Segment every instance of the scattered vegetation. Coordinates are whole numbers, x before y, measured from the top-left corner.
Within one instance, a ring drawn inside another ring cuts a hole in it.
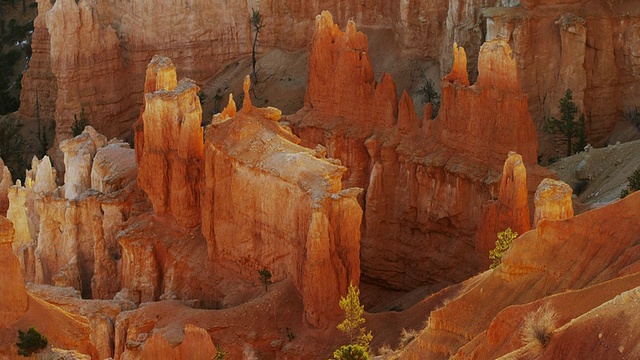
[[[633,172],[631,176],[628,177],[629,184],[627,188],[622,190],[621,193],[620,198],[623,198],[632,193],[636,191],[640,190],[640,167]]]
[[[401,334],[399,346],[400,349],[404,349],[407,345],[417,337],[418,333],[417,331],[413,329],[407,330],[403,328]]]
[[[286,330],[286,334],[289,341],[293,341],[295,338],[295,336],[292,331],[291,328],[287,327]]]
[[[522,334],[522,340],[525,344],[529,344],[533,343],[544,348],[549,342],[556,328],[557,318],[557,313],[547,303],[539,308],[534,312],[529,313],[524,320]]]
[[[581,180],[577,182],[572,188],[574,194],[579,195],[583,193],[586,189],[588,187],[589,183],[587,180]]]
[[[339,304],[340,308],[345,312],[345,319],[336,327],[349,337],[349,343],[359,345],[367,350],[373,337],[370,331],[367,333],[364,323],[367,321],[362,317],[364,306],[360,304],[359,295],[360,293],[358,288],[357,288],[350,283],[346,297],[341,297]]]
[[[34,327],[31,327],[26,333],[21,330],[18,330],[19,341],[15,344],[19,349],[18,354],[28,358],[32,354],[38,352],[46,347],[48,343],[47,338],[39,333]]]
[[[268,269],[264,268],[264,269],[258,271],[260,279],[260,281],[265,287],[265,292],[269,291],[268,290],[268,286],[271,282],[272,275]]]
[[[385,357],[387,357],[392,355],[396,352],[387,344],[384,344],[383,346],[378,349],[378,355]]]
[[[570,156],[574,153],[581,151],[586,145],[586,140],[585,117],[583,113],[576,121],[576,116],[578,112],[578,108],[573,101],[571,89],[567,89],[564,96],[559,102],[559,110],[562,115],[560,119],[553,117],[548,121],[547,126],[548,130],[550,133],[563,135],[566,141],[567,147],[567,151],[566,156]]]
[[[207,94],[202,90],[200,90],[197,94],[198,97],[201,104],[203,106],[207,99]]]
[[[635,107],[629,110],[625,115],[625,120],[626,120],[631,123],[635,127],[638,132],[640,132],[640,108],[636,106]]]
[[[82,107],[80,115],[80,119],[79,120],[76,114],[74,114],[74,123],[71,128],[72,132],[74,138],[75,137],[79,135],[84,131],[85,127],[89,125],[90,124],[88,119],[86,115],[84,107]]]
[[[222,350],[221,345],[218,343],[216,346],[216,353],[213,358],[212,360],[224,360],[228,354],[227,352]]]
[[[433,111],[433,118],[435,118],[438,114],[441,102],[441,95],[435,90],[434,83],[432,80],[425,77],[425,79],[422,85],[417,92],[422,98],[424,104],[431,103]]]
[[[497,234],[498,239],[497,239],[495,248],[489,252],[489,258],[494,262],[490,265],[490,269],[493,269],[500,265],[503,254],[509,249],[511,245],[513,240],[518,236],[518,233],[511,230],[511,228],[507,228],[507,229]]]
[[[335,351],[333,355],[335,360],[368,360],[369,356],[366,347],[358,344],[347,344],[349,345],[344,345]]]
[[[27,164],[24,158],[24,153],[28,152],[29,146],[22,136],[20,130],[22,126],[13,116],[5,116],[4,118],[0,118],[0,158],[2,158],[5,164],[9,168],[14,180],[19,178],[24,180]]]
[[[254,32],[254,39],[252,47],[252,83],[258,83],[258,80],[256,70],[256,49],[260,30],[265,26],[260,11],[252,8],[252,13],[249,19],[250,24]]]

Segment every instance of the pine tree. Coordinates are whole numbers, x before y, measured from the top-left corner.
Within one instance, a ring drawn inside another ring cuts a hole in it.
[[[567,156],[572,155],[572,151],[577,152],[576,150],[579,150],[582,143],[586,143],[585,136],[585,119],[583,113],[576,122],[576,116],[578,112],[578,107],[573,101],[571,89],[567,89],[564,96],[559,102],[559,110],[562,115],[560,119],[553,117],[548,121],[548,128],[549,132],[562,135],[565,137],[567,146]],[[573,140],[576,136],[578,139],[578,143],[574,144]]]
[[[345,320],[336,327],[349,337],[350,344],[362,345],[367,350],[372,337],[371,331],[367,333],[364,324],[367,320],[362,317],[364,306],[360,304],[359,295],[360,293],[358,288],[350,284],[347,295],[346,297],[341,297],[339,304],[340,308],[345,312]]]

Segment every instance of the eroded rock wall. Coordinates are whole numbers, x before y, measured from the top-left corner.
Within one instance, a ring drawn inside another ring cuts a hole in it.
[[[412,100],[405,92],[397,103],[395,86],[390,76],[384,76],[379,84],[371,77],[365,37],[349,24],[343,33],[330,20],[330,14],[324,13],[317,17],[316,30],[310,50],[309,85],[304,109],[287,119],[305,146],[325,145],[329,156],[337,158],[350,169],[343,183],[366,188],[362,258],[363,275],[396,288],[408,289],[434,282],[459,282],[478,269],[478,255],[475,240],[477,227],[481,220],[482,206],[496,194],[503,165],[510,150],[522,153],[522,162],[535,174],[541,171],[537,166],[537,139],[535,127],[527,111],[527,101],[519,86],[516,63],[507,44],[503,41],[486,42],[480,52],[478,81],[470,86],[466,54],[463,48],[454,47],[454,66],[442,82],[443,96],[439,115],[433,121],[429,105],[422,120],[416,116]]]
[[[147,81],[151,90],[145,94],[145,103],[140,122],[136,123],[138,144],[136,151],[140,170],[138,174],[139,186],[145,191],[154,207],[154,211],[159,214],[170,213],[182,225],[190,227],[199,225],[200,205],[200,175],[203,157],[203,144],[202,111],[197,94],[199,89],[192,80],[186,79],[177,82],[175,68],[169,59],[157,56],[150,63]]]
[[[551,116],[559,118],[558,103],[568,88],[572,90],[575,102],[586,117],[587,140],[594,145],[604,145],[613,132],[617,140],[629,139],[629,135],[613,129],[624,124],[624,116],[637,106],[640,95],[635,84],[638,78],[638,60],[631,50],[637,43],[640,18],[637,7],[629,1],[615,3],[602,1],[583,0],[555,2],[539,1],[527,1],[523,8],[487,8],[482,11],[486,21],[486,40],[501,37],[508,41],[514,50],[523,91],[528,95],[529,109],[545,145],[541,150],[547,155],[563,149],[549,137],[544,130],[545,121]]]
[[[533,350],[526,345],[540,345],[523,343],[524,321],[517,321],[548,303],[549,310],[557,313],[555,328],[560,329],[567,323],[567,334],[579,329],[585,321],[590,322],[595,319],[587,312],[610,300],[618,304],[616,313],[626,313],[634,308],[632,300],[623,305],[621,298],[633,299],[630,294],[616,295],[638,287],[640,279],[637,274],[638,264],[637,242],[640,225],[636,220],[640,210],[640,193],[635,193],[604,208],[593,210],[568,219],[539,222],[537,228],[518,237],[503,257],[501,265],[466,281],[461,291],[442,308],[431,312],[427,326],[401,356],[407,359],[419,359],[427,356],[431,359],[465,358],[492,359],[521,348],[522,352],[514,353],[518,359],[526,354],[525,350]],[[567,338],[558,340],[548,354],[558,354],[559,348],[572,348],[575,354],[581,351]],[[609,324],[611,320],[608,315],[603,322]]]
[[[360,225],[362,211],[356,200],[359,189],[342,190],[341,178],[346,168],[335,164],[314,151],[297,145],[299,139],[277,124],[281,111],[272,108],[262,109],[253,107],[245,101],[243,109],[233,118],[208,127],[205,143],[205,196],[202,215],[203,233],[207,239],[210,258],[229,262],[241,274],[250,278],[263,268],[270,269],[275,280],[290,278],[302,296],[307,321],[317,326],[326,326],[327,320],[339,314],[336,304],[351,282],[357,285],[360,274]]]

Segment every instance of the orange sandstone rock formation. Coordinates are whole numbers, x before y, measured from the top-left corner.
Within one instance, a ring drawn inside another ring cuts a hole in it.
[[[203,235],[207,238],[210,257],[215,260],[228,262],[238,273],[249,278],[255,277],[259,269],[269,268],[276,280],[290,278],[302,296],[306,319],[314,325],[326,326],[328,320],[339,314],[337,306],[341,294],[345,294],[349,283],[358,284],[360,275],[359,242],[362,211],[356,199],[360,189],[343,189],[341,180],[345,168],[318,155],[315,151],[300,146],[298,138],[279,125],[280,111],[276,109],[250,107],[247,77],[245,81],[245,99],[243,109],[231,119],[209,126],[205,140],[205,169],[202,217]]]
[[[536,227],[541,220],[559,220],[571,218],[574,214],[572,199],[572,190],[570,186],[562,181],[550,179],[544,179],[540,184],[535,194],[535,210],[533,226]]]
[[[456,354],[456,358],[490,359],[518,349],[523,345],[517,337],[523,330],[517,328],[523,323],[516,320],[543,305],[538,300],[547,297],[560,316],[558,327],[574,319],[590,322],[581,315],[624,291],[639,287],[640,279],[637,275],[638,263],[637,235],[640,231],[640,223],[636,220],[640,213],[640,193],[635,193],[606,207],[593,210],[568,219],[556,221],[541,221],[537,228],[522,235],[514,241],[510,250],[506,253],[500,266],[466,281],[460,293],[440,309],[432,312],[427,326],[402,355],[405,359],[417,359],[427,357],[434,359],[444,359]],[[568,337],[554,345],[554,349],[574,347]],[[581,349],[574,349],[571,353],[581,353]],[[598,337],[598,330],[592,336]],[[518,310],[517,306],[527,306]],[[557,354],[554,350],[548,354]]]
[[[130,118],[135,115],[134,100],[125,89],[129,89],[124,56],[116,30],[108,24],[101,24],[96,4],[89,1],[60,0],[54,3],[50,10],[44,7],[42,14],[46,14],[46,26],[50,35],[50,44],[51,70],[56,79],[57,95],[55,108],[56,130],[56,143],[71,137],[71,129],[75,114],[78,118],[83,108],[90,123],[110,138],[116,136],[129,135]]]
[[[27,311],[28,307],[28,297],[21,273],[19,263],[12,250],[12,244],[14,241],[15,231],[11,221],[0,215],[0,260],[3,265],[3,271],[0,272],[0,289],[3,295],[0,301],[0,325],[4,328],[9,326]]]
[[[490,250],[494,249],[497,233],[509,228],[521,235],[531,229],[528,199],[527,176],[526,169],[521,156],[510,151],[504,165],[497,199],[488,203],[483,210],[482,219],[479,225],[476,243],[476,247],[479,257],[479,264],[481,268],[487,268],[491,262],[488,256]]]
[[[429,110],[423,119],[416,117],[410,97],[404,92],[398,104],[393,80],[386,75],[379,84],[370,78],[366,42],[349,24],[345,33],[339,31],[326,12],[316,19],[316,33],[310,46],[309,88],[304,109],[287,119],[306,147],[325,145],[329,156],[337,158],[350,169],[343,184],[365,187],[365,218],[361,257],[364,275],[397,288],[408,289],[432,282],[458,282],[477,271],[480,252],[485,256],[484,249],[476,249],[476,229],[481,220],[481,208],[496,192],[505,157],[511,151],[520,152],[524,166],[530,168],[529,192],[536,187],[542,170],[537,165],[537,137],[534,125],[528,113],[526,96],[521,92],[518,84],[516,63],[506,42],[497,40],[484,44],[480,56],[479,81],[469,87],[464,50],[455,47],[456,61],[451,74],[444,79],[442,103],[438,117],[433,121]],[[332,94],[345,92],[341,97]]]
[[[3,265],[3,270],[0,274],[0,289],[3,293],[0,303],[0,356],[8,358],[18,358],[17,350],[15,346],[17,329],[25,330],[35,325],[38,331],[46,336],[51,346],[78,350],[82,353],[92,356],[98,356],[95,346],[89,340],[90,327],[87,321],[66,312],[33,296],[27,292],[21,273],[19,263],[11,248],[14,237],[14,229],[10,220],[0,216],[0,260]]]
[[[175,68],[169,59],[157,56],[149,64],[146,88],[150,90],[145,95],[145,105],[137,131],[138,139],[142,138],[135,147],[140,170],[138,174],[139,186],[146,192],[154,207],[154,211],[160,214],[167,213],[172,214],[177,221],[185,226],[194,226],[199,223],[200,207],[200,174],[203,156],[203,130],[201,126],[202,111],[197,94],[199,88],[188,78],[177,83]]]

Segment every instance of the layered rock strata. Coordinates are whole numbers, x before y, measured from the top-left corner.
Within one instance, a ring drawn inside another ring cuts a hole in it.
[[[567,87],[571,88],[581,107],[589,117],[588,136],[590,142],[600,144],[607,140],[617,122],[638,103],[640,95],[634,85],[638,78],[638,62],[634,54],[640,17],[636,8],[627,3],[613,3],[602,0],[586,0],[557,3],[532,1],[477,0],[469,1],[433,1],[426,3],[417,0],[369,1],[310,1],[303,4],[281,4],[274,0],[252,3],[235,3],[212,7],[204,0],[193,1],[186,7],[176,2],[153,6],[141,0],[124,3],[119,2],[61,1],[54,3],[38,0],[39,15],[34,22],[33,51],[29,69],[24,76],[20,113],[35,119],[37,97],[42,119],[56,119],[59,140],[68,139],[74,114],[79,114],[84,106],[94,126],[109,137],[129,135],[129,126],[138,115],[139,97],[144,88],[143,72],[150,58],[159,51],[174,60],[187,76],[202,84],[230,61],[251,54],[253,34],[247,19],[254,7],[269,24],[261,30],[258,53],[275,47],[296,51],[306,45],[313,32],[313,16],[323,10],[330,10],[341,23],[351,18],[360,25],[392,29],[399,45],[406,53],[437,60],[443,72],[450,68],[454,60],[449,48],[454,41],[467,49],[472,81],[476,79],[476,68],[482,42],[500,37],[506,39],[514,50],[518,64],[518,75],[524,91],[529,97],[530,111],[541,135],[546,118],[557,113],[557,104]]]
[[[3,271],[0,272],[0,289],[4,295],[0,300],[0,325],[4,328],[10,325],[27,311],[29,302],[27,292],[22,277],[18,260],[15,256],[12,250],[12,244],[15,238],[15,231],[11,221],[0,215],[0,260],[3,265]]]
[[[271,270],[275,280],[290,278],[302,296],[307,320],[315,325],[325,325],[326,320],[340,314],[336,305],[350,283],[358,284],[360,274],[359,245],[362,211],[356,199],[360,189],[343,189],[341,178],[346,169],[312,150],[298,145],[299,139],[278,124],[280,111],[273,108],[255,108],[249,103],[248,77],[245,81],[245,99],[243,109],[229,120],[208,127],[205,142],[205,166],[204,195],[202,216],[203,234],[207,238],[210,257],[217,260],[232,263],[238,272],[250,278],[263,267]]]
[[[528,113],[526,96],[520,91],[515,61],[507,44],[500,40],[484,43],[480,56],[478,82],[470,87],[466,66],[467,62],[464,48],[454,47],[455,62],[452,71],[442,82],[442,103],[438,117],[433,121],[428,110],[422,120],[416,116],[411,98],[405,92],[397,103],[395,86],[390,76],[384,76],[379,84],[373,80],[366,44],[366,38],[349,24],[345,32],[339,31],[327,12],[316,19],[316,30],[310,50],[309,85],[304,109],[287,119],[306,147],[313,147],[320,143],[326,147],[329,156],[340,159],[349,170],[343,184],[365,188],[365,222],[362,246],[362,266],[364,275],[397,288],[407,289],[433,282],[459,282],[477,270],[478,257],[485,256],[484,250],[476,249],[476,229],[481,220],[481,207],[496,194],[504,160],[511,150],[521,154],[523,165],[530,169],[529,193],[535,188],[543,171],[537,165],[537,138],[535,128]]]
[[[22,271],[26,280],[42,284],[70,286],[80,291],[85,298],[112,298],[120,289],[120,265],[121,251],[116,239],[117,234],[128,217],[134,204],[136,193],[134,186],[137,168],[133,149],[128,149],[128,144],[115,141],[107,145],[106,138],[88,126],[81,135],[62,143],[67,170],[65,174],[66,184],[56,188],[55,173],[47,156],[40,161],[34,158],[31,170],[27,171],[25,187],[19,183],[9,189],[10,204],[8,215],[15,226],[17,240],[14,244],[14,252],[19,258]],[[92,189],[91,179],[99,190]],[[94,157],[98,160],[94,165]]]
[[[154,207],[154,211],[159,214],[169,213],[182,225],[189,227],[199,225],[200,207],[200,175],[203,157],[203,144],[202,111],[197,93],[199,89],[192,80],[186,79],[177,82],[175,68],[168,58],[156,56],[152,59],[147,72],[145,103],[141,118],[136,127],[137,140],[136,153],[139,166],[138,181],[139,185],[146,193]]]
[[[521,334],[526,331],[523,318],[548,303],[548,308],[557,314],[555,328],[563,327],[567,334],[582,327],[585,321],[591,324],[599,310],[590,311],[620,294],[640,286],[637,240],[640,224],[636,220],[640,213],[640,192],[603,208],[593,210],[565,220],[539,222],[537,228],[524,234],[515,240],[509,250],[503,257],[501,265],[466,281],[460,293],[440,309],[431,312],[427,326],[401,356],[407,359],[420,359],[426,356],[432,359],[458,358],[493,359],[527,346]],[[557,339],[548,354],[557,354],[559,348],[573,348],[572,353],[591,352],[587,349],[576,349],[574,340]],[[634,302],[613,301],[618,304],[616,313],[627,313],[635,309]],[[598,323],[610,325],[612,320],[608,315]],[[613,341],[618,336],[604,332],[604,336]],[[517,359],[525,354],[521,352],[512,354]],[[631,299],[629,295],[620,296]],[[598,337],[598,331],[592,335]]]
[[[543,152],[551,154],[550,147],[553,143],[543,131],[546,120],[551,116],[559,117],[558,103],[567,89],[571,89],[576,103],[587,119],[587,140],[594,145],[603,145],[626,114],[636,106],[640,94],[634,85],[639,74],[637,58],[630,49],[636,44],[640,21],[638,10],[629,3],[612,3],[585,0],[565,2],[559,4],[539,1],[527,1],[522,8],[508,8],[500,7],[483,9],[482,14],[487,20],[486,40],[499,37],[508,40],[514,51],[518,64],[518,71],[522,86],[529,99],[529,109],[546,144]]]
[[[494,248],[498,233],[509,228],[518,234],[522,234],[531,229],[531,222],[529,208],[529,194],[527,186],[527,178],[526,169],[521,156],[510,151],[504,165],[497,199],[488,202],[483,210],[482,219],[478,227],[476,247],[479,256],[478,260],[481,268],[486,268],[490,265],[489,252]]]

